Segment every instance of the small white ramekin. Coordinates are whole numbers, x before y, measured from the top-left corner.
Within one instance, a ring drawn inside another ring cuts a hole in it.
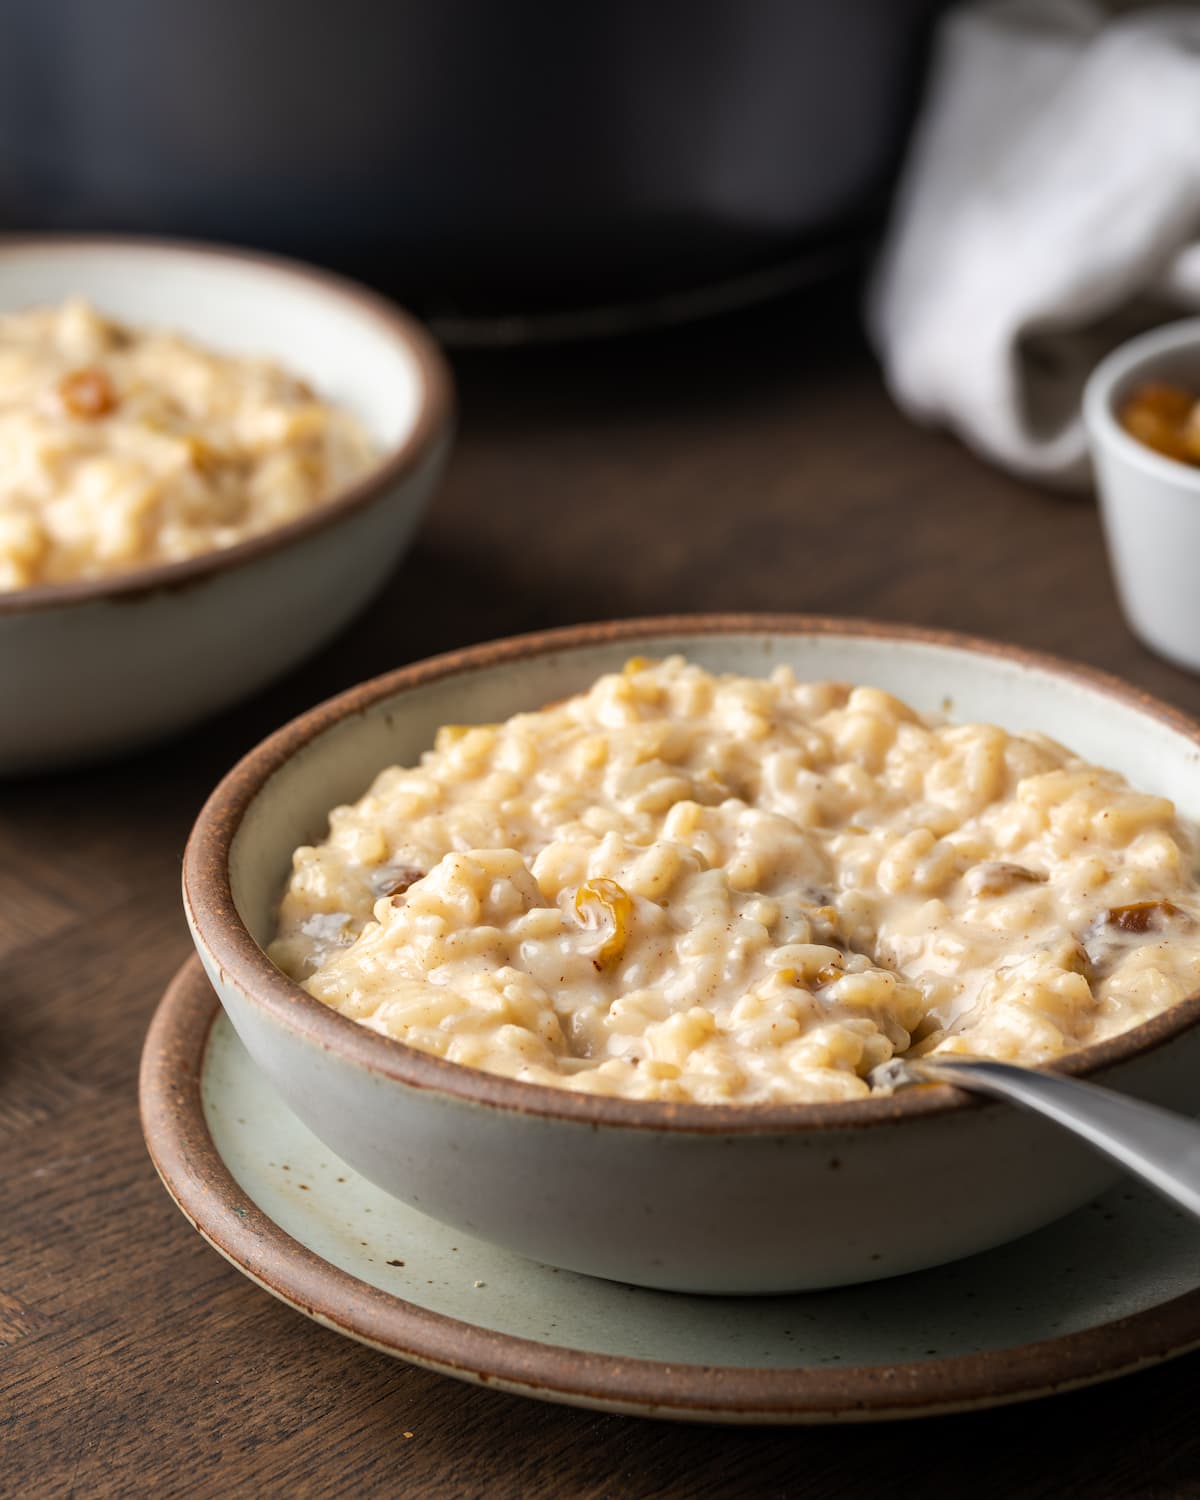
[[[1129,341],[1108,355],[1092,373],[1084,393],[1084,415],[1094,463],[1107,548],[1121,606],[1130,627],[1150,648],[1184,667],[1200,671],[1200,469],[1158,454],[1125,431],[1117,415],[1137,386],[1150,380],[1177,383],[1200,394],[1200,317],[1166,325]]]

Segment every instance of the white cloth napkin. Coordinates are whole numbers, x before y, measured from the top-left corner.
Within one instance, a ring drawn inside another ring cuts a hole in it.
[[[1079,398],[1085,378],[1101,354],[1138,329],[1200,308],[1200,6],[1172,6],[1112,15],[1090,0],[983,0],[947,14],[938,35],[927,94],[882,255],[868,296],[868,323],[894,397],[914,418],[946,424],[987,457],[1023,475],[1066,487],[1083,486],[1089,477]]]

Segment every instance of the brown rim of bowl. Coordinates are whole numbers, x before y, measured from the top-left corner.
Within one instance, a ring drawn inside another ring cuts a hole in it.
[[[151,1023],[141,1059],[139,1093],[142,1128],[151,1159],[171,1198],[205,1240],[257,1285],[322,1325],[392,1356],[400,1357],[446,1375],[534,1398],[657,1418],[765,1424],[859,1422],[925,1417],[1007,1404],[1096,1384],[1185,1354],[1200,1344],[1200,1289],[1111,1322],[1013,1347],[906,1363],[793,1369],[696,1366],[621,1355],[591,1354],[492,1330],[417,1306],[330,1264],[278,1226],[236,1182],[212,1141],[202,1103],[202,1080],[208,1040],[221,1007],[194,955],[172,979]]]
[[[329,526],[375,500],[395,482],[421,467],[451,425],[456,404],[450,369],[431,336],[415,320],[379,294],[347,278],[293,259],[224,245],[149,236],[0,234],[0,262],[10,253],[69,248],[140,253],[244,265],[270,275],[304,284],[323,297],[347,303],[365,314],[410,351],[418,371],[421,395],[415,420],[399,444],[379,459],[367,473],[299,518],[230,547],[171,563],[156,564],[107,578],[45,585],[0,592],[0,616],[132,597],[188,586],[216,573],[241,567]]]
[[[262,788],[299,749],[341,721],[412,688],[534,656],[649,637],[765,634],[887,639],[981,654],[1044,670],[1095,689],[1162,722],[1200,747],[1200,724],[1108,674],[1045,654],[951,632],[853,619],[781,614],[710,614],[605,622],[508,638],[444,654],[380,676],[332,698],[288,723],[247,754],[222,780],[202,808],[185,849],[183,865],[183,899],[197,937],[223,975],[277,1023],[370,1073],[496,1109],[620,1127],[732,1134],[851,1128],[910,1121],[953,1110],[1003,1107],[946,1085],[923,1086],[888,1096],[833,1103],[731,1104],[630,1100],[522,1082],[450,1062],[373,1031],[323,1005],[275,967],[242,922],[233,901],[228,865],[231,846],[247,809]],[[1092,1075],[1169,1042],[1200,1020],[1200,994],[1127,1031],[1064,1056],[1052,1070],[1069,1075]]]

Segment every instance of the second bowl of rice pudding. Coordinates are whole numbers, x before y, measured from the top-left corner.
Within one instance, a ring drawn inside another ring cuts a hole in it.
[[[252,692],[311,652],[367,604],[389,575],[419,522],[448,450],[452,416],[451,380],[438,351],[419,327],[374,293],[305,266],[248,253],[144,240],[0,238],[0,678],[9,712],[0,719],[0,773],[33,770],[112,754],[166,735]]]
[[[1090,1075],[1175,1107],[1193,1107],[1200,983],[1200,891],[1197,887],[1200,734],[1189,722],[1095,674],[1004,648],[879,625],[721,617],[595,627],[476,648],[372,682],[283,729],[230,775],[200,817],[185,863],[185,897],[199,952],[243,1041],[299,1114],[354,1168],[439,1218],[557,1265],[656,1286],[735,1293],[830,1285],[911,1270],[996,1244],[1078,1206],[1108,1181],[1112,1170],[1040,1121],[936,1087],[894,1097],[871,1093],[869,1071],[893,1056],[968,1052]]]

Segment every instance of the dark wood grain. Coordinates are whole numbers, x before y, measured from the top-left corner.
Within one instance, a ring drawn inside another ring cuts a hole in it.
[[[915,429],[892,408],[854,331],[850,297],[839,288],[723,323],[618,345],[461,360],[462,438],[446,485],[411,557],[366,616],[316,659],[263,696],[174,744],[111,767],[0,784],[0,1495],[23,1495],[789,1496],[1160,1497],[1200,1494],[1200,1427],[1195,1416],[1196,1358],[1056,1401],[903,1428],[779,1431],[677,1427],[532,1404],[405,1367],[321,1330],[259,1292],[201,1242],[161,1191],[139,1138],[134,1090],[140,1042],[162,988],[189,948],[177,897],[180,852],[196,808],[216,778],[268,729],[322,697],[386,668],[475,639],[605,616],[707,608],[839,611],[957,628],[1045,647],[1115,670],[1191,712],[1200,712],[1200,683],[1143,652],[1120,623],[1092,505],[1042,494],[988,470],[949,438]]]

